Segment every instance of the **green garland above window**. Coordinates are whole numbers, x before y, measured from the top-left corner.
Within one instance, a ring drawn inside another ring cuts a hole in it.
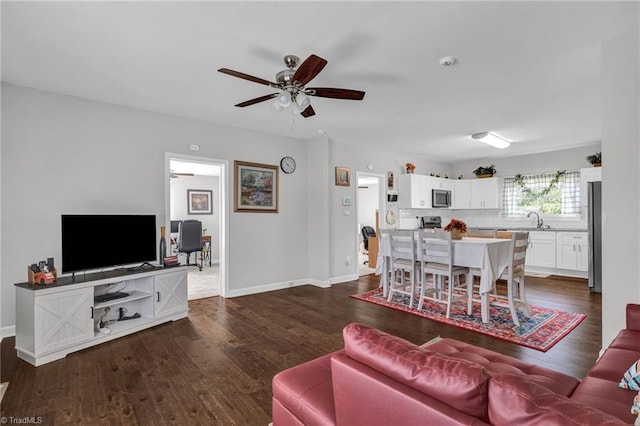
[[[514,180],[519,187],[521,191],[527,198],[531,200],[535,200],[540,199],[544,197],[559,183],[560,177],[566,173],[566,170],[562,171],[557,171],[554,177],[546,188],[538,191],[535,191],[525,185],[524,181],[524,177],[520,174],[515,175]]]

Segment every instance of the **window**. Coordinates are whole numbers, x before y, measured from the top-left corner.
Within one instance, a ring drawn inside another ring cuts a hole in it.
[[[504,215],[509,216],[520,215],[535,209],[542,214],[564,216],[575,216],[580,214],[580,171],[566,171],[559,176],[556,184],[551,186],[558,173],[546,173],[522,176],[520,183],[516,177],[504,177],[503,200]]]

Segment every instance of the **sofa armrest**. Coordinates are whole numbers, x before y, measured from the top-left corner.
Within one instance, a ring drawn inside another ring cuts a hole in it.
[[[628,303],[626,309],[626,328],[632,330],[640,331],[640,304],[634,304]]]

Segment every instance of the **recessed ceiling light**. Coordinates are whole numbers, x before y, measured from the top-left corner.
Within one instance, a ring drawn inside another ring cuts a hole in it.
[[[319,129],[316,131],[320,134],[327,134],[327,131],[323,129]]]

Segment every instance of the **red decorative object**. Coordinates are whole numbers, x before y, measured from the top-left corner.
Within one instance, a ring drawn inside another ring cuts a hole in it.
[[[444,231],[445,231],[449,232],[453,230],[457,230],[461,233],[466,233],[467,231],[467,225],[461,220],[455,219],[455,218],[450,221],[448,225],[445,226]]]

